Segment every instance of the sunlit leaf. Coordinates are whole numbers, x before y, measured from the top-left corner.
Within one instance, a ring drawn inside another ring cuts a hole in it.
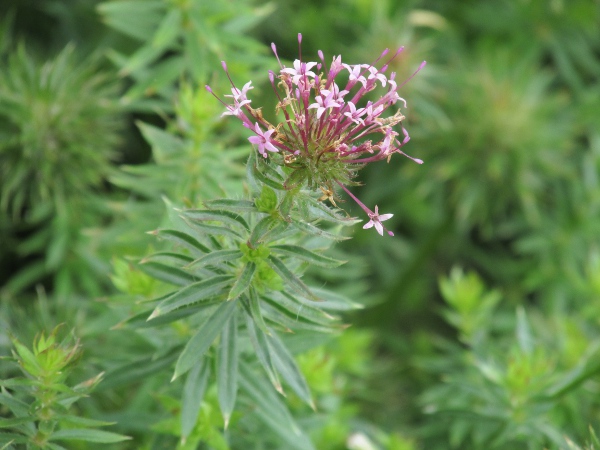
[[[263,318],[260,306],[260,298],[258,294],[255,289],[251,286],[248,292],[248,295],[244,296],[243,300],[247,311],[251,316],[253,320],[255,325],[259,327],[266,335],[270,334],[270,330],[268,330]]]
[[[280,375],[301,399],[311,406],[313,410],[316,408],[307,383],[304,377],[291,354],[279,338],[275,332],[267,338],[272,351],[271,354]]]
[[[239,250],[218,250],[207,254],[189,263],[189,267],[201,267],[207,265],[213,265],[241,258],[242,254]]]
[[[62,429],[55,432],[50,436],[49,440],[76,440],[99,443],[113,443],[120,442],[131,439],[130,437],[115,433],[100,430],[90,429]]]
[[[219,404],[224,418],[225,428],[228,428],[229,421],[235,405],[238,385],[238,367],[237,328],[236,315],[233,314],[223,328],[217,354],[217,380]]]
[[[252,317],[249,313],[246,317],[246,325],[247,331],[259,361],[266,372],[270,381],[278,392],[283,393],[282,387],[272,359],[270,350],[267,339],[268,335],[259,328],[256,328]]]
[[[224,302],[210,318],[187,343],[177,361],[173,378],[174,379],[185,373],[193,367],[203,356],[220,332],[225,324],[234,313],[238,302],[234,300],[229,302]]]
[[[205,358],[201,358],[191,369],[187,375],[182,394],[181,419],[181,431],[182,441],[186,439],[192,431],[196,424],[202,402],[210,374],[210,365]]]
[[[167,229],[160,229],[148,233],[163,239],[171,241],[186,248],[191,250],[196,254],[200,253],[201,254],[208,253],[212,250],[205,245],[196,240],[195,238],[186,233],[177,230]]]
[[[185,307],[192,306],[202,301],[210,300],[216,296],[224,293],[225,287],[231,283],[232,277],[228,275],[221,275],[212,277],[208,279],[190,284],[173,294],[161,302],[154,310],[148,320],[165,314],[171,311]]]
[[[276,273],[287,283],[293,288],[303,294],[308,296],[312,300],[317,301],[319,300],[301,280],[292,272],[287,267],[281,260],[273,255],[269,255],[267,261]]]
[[[198,277],[193,274],[177,268],[157,262],[149,261],[138,265],[139,269],[143,272],[152,277],[173,285],[184,286],[190,283],[197,281]]]
[[[296,245],[279,244],[277,245],[272,245],[269,247],[277,253],[294,256],[300,259],[319,266],[332,268],[337,267],[345,263],[347,261],[342,261],[321,255],[306,249],[303,247]]]
[[[312,450],[315,448],[309,438],[296,424],[284,403],[276,395],[262,377],[256,376],[252,368],[242,361],[240,361],[240,386],[256,405],[256,412],[263,422],[277,435],[285,442],[285,448],[301,450]]]
[[[238,298],[242,294],[250,287],[254,274],[256,270],[256,264],[252,262],[247,262],[242,272],[237,279],[229,292],[227,301]]]
[[[221,209],[237,211],[244,212],[257,212],[256,207],[253,201],[249,200],[222,199],[221,199],[215,200],[205,201],[204,204],[207,208],[214,209]]]
[[[225,210],[218,210],[214,209],[206,210],[194,210],[190,209],[181,211],[181,215],[185,218],[195,223],[209,221],[216,221],[236,227],[241,225],[246,231],[250,230],[249,226],[244,218],[237,213]]]

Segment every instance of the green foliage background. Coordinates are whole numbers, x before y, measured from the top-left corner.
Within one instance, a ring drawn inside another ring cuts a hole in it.
[[[169,383],[173,356],[159,350],[190,332],[181,325],[158,333],[140,333],[115,325],[142,311],[137,302],[165,292],[164,285],[142,272],[136,262],[163,245],[145,233],[169,222],[166,204],[192,207],[216,197],[240,198],[244,188],[244,163],[251,150],[240,123],[220,120],[221,105],[202,88],[207,83],[222,96],[230,87],[219,63],[225,59],[237,85],[253,80],[253,105],[265,105],[264,115],[273,114],[267,71],[278,68],[268,44],[276,42],[280,56],[289,62],[297,57],[297,33],[302,32],[304,60],[316,60],[318,50],[349,63],[368,63],[385,48],[407,47],[390,68],[400,81],[409,77],[424,59],[429,64],[399,92],[408,102],[406,127],[412,138],[406,152],[425,161],[422,167],[401,158],[372,165],[360,173],[365,186],[355,190],[364,202],[396,215],[388,223],[397,237],[384,238],[355,226],[352,239],[335,245],[328,254],[350,262],[339,268],[309,270],[306,277],[367,307],[343,317],[351,327],[332,339],[302,337],[288,339],[319,407],[316,414],[292,394],[285,402],[318,449],[354,448],[350,436],[362,433],[376,449],[483,449],[600,448],[593,432],[600,422],[600,37],[600,3],[596,0],[403,1],[333,0],[297,0],[204,2],[193,0],[30,1],[8,0],[0,8],[0,355],[10,355],[15,342],[30,343],[41,330],[49,334],[60,322],[81,339],[82,355],[70,375],[72,386],[106,372],[89,397],[78,400],[70,414],[110,423],[113,431],[134,437],[124,443],[110,433],[114,448],[285,448],[295,439],[278,435],[251,414],[254,399],[246,397],[224,433],[216,387],[210,382],[189,442],[179,442],[182,383]],[[0,360],[0,378],[12,379],[18,370],[6,360]],[[0,405],[0,418],[10,417],[8,408]],[[349,201],[343,206],[359,217]]]

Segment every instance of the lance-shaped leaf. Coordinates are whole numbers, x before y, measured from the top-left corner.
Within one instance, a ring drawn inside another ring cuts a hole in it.
[[[247,262],[242,272],[234,284],[228,295],[227,301],[232,300],[237,298],[249,288],[251,284],[254,274],[256,270],[256,264],[253,262]]]
[[[200,302],[204,302],[211,299],[216,296],[223,293],[226,286],[231,283],[233,277],[226,275],[217,276],[189,285],[174,293],[162,301],[154,310],[148,320],[152,319],[178,309],[194,305]]]
[[[217,355],[217,377],[218,397],[220,408],[224,418],[225,428],[228,427],[229,421],[234,408],[237,394],[238,382],[238,359],[237,336],[237,328],[236,315],[233,314],[222,330]]]
[[[222,209],[243,212],[256,212],[257,210],[255,205],[253,201],[249,200],[222,199],[214,200],[206,201],[205,200],[204,204],[207,208],[212,209]]]
[[[240,258],[243,254],[238,250],[217,250],[219,251],[214,251],[203,256],[202,257],[192,261],[188,265],[188,267],[199,267],[207,265],[214,265],[229,261]]]
[[[166,229],[157,229],[148,233],[159,237],[157,238],[168,240],[184,247],[190,250],[194,253],[208,253],[211,251],[209,247],[201,243],[196,239],[188,234],[178,230]]]
[[[202,357],[199,362],[194,365],[188,374],[183,389],[182,396],[181,419],[181,436],[184,443],[196,424],[202,402],[210,374],[210,365],[206,359]]]
[[[281,448],[301,450],[314,450],[314,447],[307,435],[298,427],[282,400],[271,390],[268,384],[264,382],[264,378],[257,376],[252,368],[245,361],[240,361],[240,388],[246,392],[248,396],[256,405],[256,414],[275,434],[281,438],[284,444]]]
[[[61,424],[75,425],[79,427],[100,427],[112,425],[116,424],[118,422],[110,422],[98,420],[67,414],[58,414],[55,416],[56,420],[61,420]]]
[[[268,337],[272,357],[280,375],[299,397],[315,410],[316,408],[307,383],[304,377],[291,354],[277,335],[278,334],[274,333]]]
[[[178,264],[182,265],[189,264],[194,261],[192,257],[178,253],[170,252],[158,252],[145,257],[139,263],[144,264],[150,261],[157,262],[162,262],[174,264]]]
[[[341,215],[321,201],[319,201],[308,195],[302,195],[301,199],[305,204],[308,216],[314,219],[320,219],[348,226],[360,222],[359,219]]]
[[[192,338],[187,343],[179,357],[176,364],[173,380],[185,373],[194,366],[205,353],[221,331],[224,325],[234,313],[238,303],[235,300],[230,302],[224,302],[210,318],[204,324]]]
[[[254,175],[255,168],[256,162],[256,152],[250,152],[250,154],[246,166],[246,178],[248,182],[249,187],[252,193],[256,193],[260,192],[263,185],[259,185],[259,181],[257,179]]]
[[[301,320],[307,322],[324,325],[331,325],[337,318],[314,306],[317,305],[320,307],[320,303],[310,302],[303,302],[299,300],[292,294],[285,292],[275,292],[263,297],[264,301],[296,321]]]
[[[315,294],[323,301],[319,303],[319,307],[331,311],[346,311],[358,309],[363,309],[364,305],[357,303],[341,294],[324,289],[314,287],[312,289]],[[304,300],[301,296],[298,300],[302,301]]]
[[[246,310],[249,315],[253,318],[254,324],[266,334],[268,335],[271,333],[264,321],[261,310],[260,305],[260,299],[256,290],[251,286],[247,295],[243,297],[243,303]]]
[[[113,443],[120,442],[131,439],[130,437],[110,432],[92,429],[81,429],[63,429],[53,432],[49,439],[50,441],[75,440],[98,443]]]
[[[283,332],[290,333],[296,332],[300,330],[313,331],[320,333],[333,333],[346,327],[339,324],[321,324],[306,320],[300,317],[290,317],[290,315],[280,309],[275,307],[270,302],[264,302],[262,307],[265,320],[270,323],[276,324],[279,329]]]
[[[246,317],[247,330],[259,361],[267,373],[269,379],[277,391],[284,395],[282,387],[272,359],[270,350],[267,339],[269,337],[263,331],[255,326],[252,316],[249,313]]]
[[[152,357],[135,360],[109,372],[104,379],[98,386],[95,391],[101,391],[126,385],[130,385],[155,374],[161,372],[170,368],[177,357],[177,353],[182,346],[170,349],[168,354],[158,357]]]
[[[120,322],[110,329],[114,330],[126,328],[136,329],[141,328],[149,328],[161,326],[185,318],[189,317],[202,311],[205,314],[209,313],[211,308],[215,308],[215,304],[209,302],[208,304],[196,304],[172,311],[153,318],[149,322],[148,317],[148,311],[145,311]]]
[[[234,239],[235,240],[242,240],[242,235],[230,227],[223,225],[216,225],[205,223],[201,221],[193,221],[189,220],[182,215],[181,217],[185,219],[188,224],[195,229],[203,233],[208,236],[212,237],[217,236],[226,236]]]
[[[321,229],[313,225],[302,220],[298,220],[292,219],[292,223],[296,228],[305,233],[309,235],[318,236],[336,241],[340,241],[350,239],[350,237],[331,233],[327,231]]]
[[[182,217],[195,223],[199,222],[216,221],[235,227],[241,226],[248,232],[250,228],[244,218],[237,213],[225,210],[183,210],[181,213]]]
[[[270,172],[270,176],[274,172],[278,175],[281,181],[277,181],[265,175],[257,166],[259,164],[252,164],[252,174],[254,178],[255,178],[264,184],[268,186],[281,191],[285,190],[283,186],[282,179],[277,172],[274,171]],[[268,167],[268,164],[261,164],[261,170],[264,166]]]
[[[142,264],[138,265],[141,271],[157,279],[173,285],[184,286],[197,281],[198,277],[193,274],[171,266],[156,262],[149,261]]]
[[[580,359],[575,367],[562,375],[560,379],[552,385],[545,389],[541,399],[546,401],[556,399],[571,392],[584,382],[596,376],[600,373],[600,345],[594,344]]]
[[[264,241],[267,234],[271,231],[272,227],[274,227],[277,220],[270,216],[266,216],[257,223],[254,227],[250,236],[248,240],[248,244],[253,248],[257,247]]]
[[[320,301],[301,280],[289,269],[287,267],[280,259],[273,255],[269,255],[267,262],[280,277],[294,289],[307,296],[311,299],[315,301]]]
[[[318,266],[331,268],[340,266],[347,261],[342,261],[315,253],[300,246],[294,245],[288,245],[282,244],[280,245],[274,245],[270,246],[270,249],[277,253],[293,256]]]

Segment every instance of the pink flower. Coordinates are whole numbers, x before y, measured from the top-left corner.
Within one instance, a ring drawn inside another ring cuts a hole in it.
[[[334,92],[323,89],[321,91],[321,95],[315,97],[316,102],[308,106],[308,109],[312,109],[317,108],[317,118],[320,118],[325,110],[330,108],[343,106],[334,100]]]
[[[258,123],[255,123],[254,130],[257,135],[247,138],[252,144],[257,145],[259,153],[266,158],[267,154],[266,150],[273,152],[277,152],[279,151],[273,144],[273,142],[270,137],[275,131],[275,129],[270,129],[265,132],[262,131]]]
[[[388,214],[378,215],[378,206],[375,206],[375,212],[368,213],[370,220],[368,223],[363,226],[363,229],[368,229],[374,226],[378,233],[383,236],[384,229],[391,236],[395,235],[383,226],[381,222],[390,219],[394,214]]]

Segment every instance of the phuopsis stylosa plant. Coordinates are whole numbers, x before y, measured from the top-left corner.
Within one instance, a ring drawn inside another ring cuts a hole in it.
[[[173,244],[173,248],[146,257],[138,267],[146,273],[172,286],[164,295],[146,301],[147,308],[121,325],[146,328],[186,322],[184,338],[172,340],[163,355],[176,355],[173,379],[185,377],[182,400],[181,435],[184,441],[190,434],[196,423],[203,395],[212,372],[216,375],[219,405],[227,428],[236,404],[238,389],[250,400],[265,423],[296,448],[311,448],[310,441],[302,435],[280,398],[267,388],[253,366],[261,366],[275,390],[284,394],[284,385],[312,408],[316,408],[306,381],[285,341],[285,333],[331,333],[344,329],[338,313],[360,306],[351,300],[321,287],[311,286],[301,277],[308,267],[331,270],[344,263],[323,254],[332,241],[347,239],[340,232],[341,228],[358,222],[336,207],[336,188],[341,187],[366,213],[370,220],[363,228],[375,227],[382,236],[385,229],[381,222],[392,216],[369,209],[349,191],[357,171],[367,163],[388,159],[409,141],[408,133],[402,126],[403,114],[397,110],[384,119],[383,113],[405,102],[398,96],[395,75],[384,76],[388,64],[377,70],[372,64],[350,66],[341,62],[341,56],[335,57],[328,68],[320,52],[321,63],[295,61],[292,69],[281,64],[280,74],[269,73],[284,120],[277,126],[267,122],[260,110],[251,108],[247,93],[253,87],[248,82],[241,90],[234,86],[224,115],[234,115],[256,134],[248,139],[259,151],[250,155],[247,165],[247,194],[242,198],[205,201],[202,209],[178,209],[172,214],[171,227],[152,231],[156,236]],[[385,91],[379,99],[363,101],[363,97],[380,85]],[[349,76],[342,89],[334,81],[342,71]]]

